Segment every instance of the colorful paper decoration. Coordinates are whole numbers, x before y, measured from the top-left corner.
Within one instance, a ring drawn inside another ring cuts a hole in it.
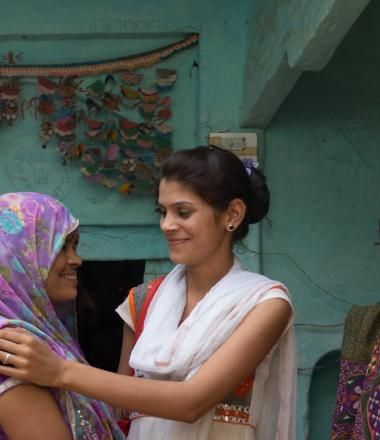
[[[127,195],[134,191],[151,192],[159,166],[171,151],[173,129],[169,123],[172,113],[170,93],[176,82],[177,74],[173,69],[155,68],[156,79],[147,80],[143,70],[197,43],[198,36],[193,34],[183,40],[155,51],[135,56],[97,62],[66,65],[33,66],[17,64],[22,58],[22,53],[14,57],[10,52],[3,59],[4,65],[0,65],[0,126],[11,125],[18,119],[22,119],[27,111],[41,120],[40,129],[41,146],[46,149],[54,140],[65,165],[77,160],[83,161],[81,172],[87,180],[101,184],[108,188],[117,188],[121,194]],[[22,80],[24,76],[37,76],[38,94],[29,100],[22,99]]]

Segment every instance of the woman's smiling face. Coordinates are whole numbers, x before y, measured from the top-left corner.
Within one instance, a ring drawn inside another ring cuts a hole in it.
[[[170,258],[175,264],[185,264],[189,266],[197,266],[208,263],[211,259],[219,258],[225,251],[230,253],[231,241],[231,235],[225,229],[227,213],[219,213],[212,206],[208,204],[188,187],[175,180],[162,179],[159,186],[159,193],[158,204],[161,217],[160,226],[168,243]]]
[[[53,264],[50,270],[45,283],[45,288],[50,299],[54,303],[56,303],[74,300],[77,295],[77,268],[82,264],[82,260],[77,254],[76,250],[79,242],[79,236],[77,231],[74,231],[66,237],[64,245]]]

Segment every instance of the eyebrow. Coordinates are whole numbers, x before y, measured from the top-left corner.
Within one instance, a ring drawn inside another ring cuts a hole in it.
[[[189,201],[183,200],[185,201],[179,201],[172,204],[169,206],[189,205],[192,206],[195,204]],[[157,205],[161,207],[165,206],[159,202],[157,202]]]
[[[195,206],[194,203],[186,201],[187,200],[180,200],[179,202],[175,202],[169,205],[168,206],[172,208],[176,208],[185,207],[192,208]],[[166,209],[168,207],[159,202],[157,202],[157,207]]]

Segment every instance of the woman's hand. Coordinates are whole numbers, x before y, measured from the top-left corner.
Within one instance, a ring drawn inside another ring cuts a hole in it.
[[[65,361],[57,355],[45,344],[25,330],[14,328],[4,328],[0,330],[0,374],[6,375],[22,381],[35,383],[39,385],[56,387],[60,387],[60,379],[63,373]]]

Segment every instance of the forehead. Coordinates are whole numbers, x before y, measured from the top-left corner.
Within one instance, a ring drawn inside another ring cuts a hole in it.
[[[185,185],[179,181],[173,180],[162,179],[159,186],[158,203],[162,205],[168,205],[181,203],[198,204],[206,204],[203,199],[196,194],[189,186]]]
[[[79,228],[76,228],[74,231],[67,235],[65,241],[68,242],[73,242],[78,240],[79,238]]]

